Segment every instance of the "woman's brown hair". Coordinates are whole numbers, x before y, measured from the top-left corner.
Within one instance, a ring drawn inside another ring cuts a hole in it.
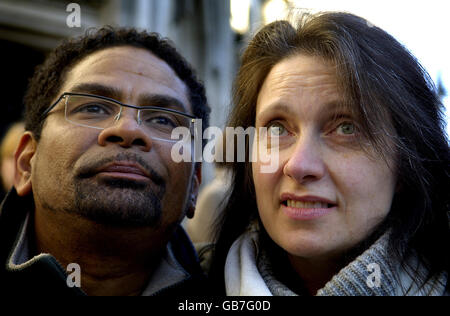
[[[256,103],[260,88],[273,66],[285,59],[297,54],[319,57],[335,65],[337,78],[345,101],[344,105],[357,120],[364,140],[383,157],[395,157],[398,186],[390,213],[373,235],[378,235],[387,229],[391,229],[390,247],[400,263],[412,273],[416,273],[406,265],[408,256],[416,254],[428,268],[429,274],[416,276],[419,283],[424,282],[436,273],[449,270],[449,260],[450,231],[448,219],[450,201],[448,191],[450,184],[450,151],[444,130],[443,107],[430,77],[410,52],[389,34],[360,17],[346,13],[322,13],[314,15],[305,15],[300,18],[296,27],[286,21],[278,21],[266,26],[251,40],[242,57],[240,68],[234,84],[233,107],[227,126],[248,128],[255,125]],[[232,244],[245,230],[252,219],[258,218],[250,162],[227,164],[233,175],[232,186],[221,217],[217,223],[216,249],[210,277],[223,287],[223,269],[227,253]]]

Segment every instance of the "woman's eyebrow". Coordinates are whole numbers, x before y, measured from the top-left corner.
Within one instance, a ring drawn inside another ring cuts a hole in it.
[[[344,117],[351,117],[351,113],[343,100],[336,100],[331,101],[327,102],[319,106],[321,111],[320,110],[321,115],[329,117],[329,116]],[[296,111],[293,109],[293,105],[289,105],[285,103],[281,102],[276,102],[271,104],[264,110],[256,114],[259,116],[265,116],[270,114],[274,112],[281,113],[285,113],[288,115],[295,115]]]
[[[286,113],[292,115],[296,114],[295,113],[295,110],[293,109],[291,105],[288,105],[284,103],[280,102],[276,102],[276,103],[271,104],[265,109],[257,114],[257,116],[262,116],[264,117],[273,113],[273,112],[282,113]]]
[[[333,100],[335,101],[328,102],[324,105],[323,110],[321,113],[324,118],[327,119],[333,119],[335,120],[345,118],[349,119],[353,119],[353,115],[351,111],[345,103],[345,102],[338,100]]]

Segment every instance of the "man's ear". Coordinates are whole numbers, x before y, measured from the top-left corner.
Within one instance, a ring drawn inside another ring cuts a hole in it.
[[[32,173],[32,168],[31,163],[36,151],[37,143],[31,132],[25,132],[22,136],[20,140],[17,148],[15,154],[15,172],[14,185],[17,192],[19,196],[24,196],[31,193],[32,187],[31,177]]]
[[[197,199],[201,182],[202,176],[202,167],[201,163],[196,163],[192,182],[191,187],[191,189],[188,203],[188,207],[186,215],[190,219],[194,217]]]

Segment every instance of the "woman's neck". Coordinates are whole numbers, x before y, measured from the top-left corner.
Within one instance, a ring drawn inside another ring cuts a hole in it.
[[[311,260],[290,255],[288,255],[289,262],[291,267],[294,271],[301,279],[304,287],[308,292],[312,296],[316,295],[317,291],[324,287],[333,277],[339,270],[345,266],[345,263],[341,262],[338,260],[323,258],[325,259],[319,259]]]

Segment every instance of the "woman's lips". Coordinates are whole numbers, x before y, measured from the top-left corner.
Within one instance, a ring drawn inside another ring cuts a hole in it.
[[[299,196],[291,194],[283,194],[281,197],[281,207],[283,212],[290,218],[296,220],[310,220],[322,217],[337,209],[337,204],[325,198],[314,196]]]
[[[289,206],[282,204],[281,207],[282,207],[282,211],[290,218],[296,220],[310,220],[314,219],[319,218],[328,214],[331,212],[336,210],[336,206],[323,208],[300,208]]]

